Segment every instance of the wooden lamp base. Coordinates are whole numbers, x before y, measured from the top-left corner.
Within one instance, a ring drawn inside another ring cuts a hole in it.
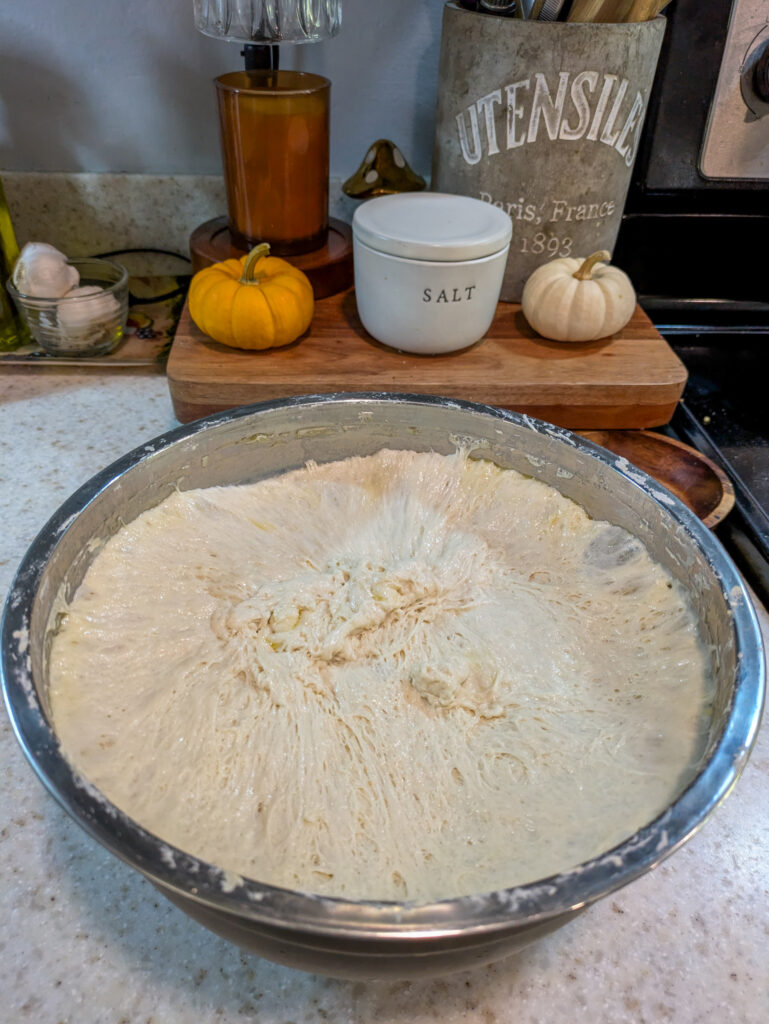
[[[339,220],[330,217],[326,244],[308,253],[281,257],[305,273],[312,283],[316,299],[324,298],[346,290],[353,285],[352,233],[350,226]],[[205,222],[193,231],[190,237],[190,251],[193,272],[229,258],[241,258],[248,250],[235,243],[225,216]]]

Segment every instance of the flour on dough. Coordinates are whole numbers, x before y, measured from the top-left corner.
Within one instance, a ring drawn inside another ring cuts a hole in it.
[[[355,899],[431,900],[492,890],[545,877],[605,851],[653,819],[688,781],[703,747],[711,689],[695,622],[682,590],[628,532],[588,517],[581,507],[543,483],[466,456],[387,451],[368,457],[308,467],[251,485],[177,492],[120,530],[97,556],[65,615],[51,654],[52,713],[67,756],[111,801],[160,838],[225,869],[274,885]]]

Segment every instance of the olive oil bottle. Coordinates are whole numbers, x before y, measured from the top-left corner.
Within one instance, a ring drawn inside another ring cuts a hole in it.
[[[0,352],[13,350],[29,341],[29,335],[16,310],[5,287],[19,254],[19,250],[12,224],[3,186],[0,179]]]

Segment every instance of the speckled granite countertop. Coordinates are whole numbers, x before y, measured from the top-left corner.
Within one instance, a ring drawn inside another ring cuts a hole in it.
[[[4,883],[0,889],[0,988],[3,993],[0,1020],[9,1024],[199,1024],[203,1022],[289,1024],[332,1022],[518,1024],[647,1024],[672,1021],[676,1024],[764,1024],[769,1016],[769,733],[764,730],[738,788],[700,833],[657,870],[596,905],[556,933],[501,964],[433,982],[364,984],[323,979],[282,968],[242,952],[204,930],[160,897],[148,882],[104,851],[64,814],[36,779],[1,714],[0,853]],[[24,551],[46,519],[75,488],[117,456],[175,424],[164,377],[126,371],[107,374],[58,368],[5,373],[0,382],[1,489],[0,590],[4,595]],[[765,635],[769,636],[769,619],[762,613]]]

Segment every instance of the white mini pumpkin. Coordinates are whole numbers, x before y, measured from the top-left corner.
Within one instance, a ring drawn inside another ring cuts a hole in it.
[[[524,315],[531,326],[544,337],[552,340],[576,342],[600,339],[611,335],[622,329],[632,317],[636,304],[636,295],[631,282],[623,271],[606,263],[611,255],[605,251],[599,251],[586,258],[558,258],[538,267],[525,282],[522,298],[522,307]]]

